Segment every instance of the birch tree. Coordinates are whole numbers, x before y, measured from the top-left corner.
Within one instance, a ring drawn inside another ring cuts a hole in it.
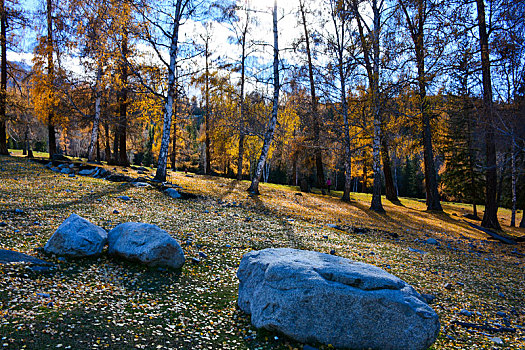
[[[179,53],[179,32],[184,16],[189,10],[190,0],[176,0],[174,12],[169,16],[172,20],[171,27],[171,33],[161,30],[169,40],[169,59],[167,79],[167,93],[164,104],[163,129],[158,160],[158,165],[155,177],[155,181],[166,182],[166,177],[169,149],[170,133],[174,108],[173,110],[174,101],[177,89],[176,82],[178,51]]]
[[[384,0],[371,0],[363,3],[369,5],[372,17],[369,21],[363,15],[364,11],[361,1],[357,0],[351,0],[350,8],[357,22],[358,34],[358,39],[361,45],[361,54],[368,81],[369,96],[373,121],[372,153],[373,155],[373,188],[372,199],[370,209],[377,212],[384,212],[381,200],[381,160],[380,156],[381,146],[381,119],[380,76],[380,42],[381,28],[383,24],[381,17],[384,10]]]
[[[266,130],[260,156],[257,165],[254,176],[248,189],[248,192],[259,195],[259,184],[260,180],[274,134],[277,121],[280,85],[279,78],[279,59],[278,36],[277,5],[277,0],[274,0],[273,13],[273,35],[274,39],[273,50],[273,86],[274,88],[272,106],[272,112],[269,119]]]

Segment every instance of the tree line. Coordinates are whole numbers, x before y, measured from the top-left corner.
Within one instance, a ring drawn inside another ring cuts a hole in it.
[[[350,191],[372,192],[371,211],[384,212],[381,194],[394,203],[400,195],[425,198],[428,210],[442,211],[441,199],[471,203],[476,217],[478,205],[485,205],[481,226],[500,230],[497,211],[501,204],[512,209],[512,226],[516,225],[516,212],[525,207],[525,2],[505,0],[477,1],[397,0],[299,0],[291,6],[264,5],[248,0],[214,2],[210,0],[102,0],[92,4],[81,0],[44,0],[37,11],[28,11],[17,0],[0,0],[0,47],[0,154],[9,155],[8,148],[21,148],[31,157],[33,150],[48,151],[50,158],[62,154],[120,165],[140,164],[156,167],[156,181],[166,181],[168,167],[251,180],[249,191],[258,194],[260,180],[295,185],[308,192],[314,185],[324,194],[329,184],[342,192],[342,200],[350,201]],[[7,53],[28,49],[22,38],[28,33],[36,33],[31,65],[7,59]],[[220,32],[227,32],[227,42],[217,43]]]

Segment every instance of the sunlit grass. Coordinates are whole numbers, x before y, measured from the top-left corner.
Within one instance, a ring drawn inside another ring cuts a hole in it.
[[[525,347],[521,327],[525,321],[523,271],[525,253],[522,246],[508,246],[488,240],[453,214],[469,210],[469,206],[444,202],[445,214],[427,213],[424,201],[402,198],[400,206],[384,200],[386,215],[369,211],[370,195],[353,193],[351,203],[342,203],[337,192],[334,196],[299,193],[297,188],[280,185],[261,184],[261,196],[251,196],[246,190],[250,182],[170,171],[170,181],[183,187],[185,191],[202,195],[194,200],[174,200],[153,188],[135,188],[128,184],[78,176],[74,178],[52,172],[41,165],[20,157],[0,157],[0,223],[0,248],[18,250],[57,263],[57,270],[50,274],[35,274],[22,267],[0,265],[0,335],[4,349],[70,348],[75,349],[109,348],[114,349],[146,348],[174,349],[301,349],[302,345],[270,332],[254,330],[249,319],[236,308],[238,282],[235,273],[242,255],[248,251],[270,247],[292,247],[329,253],[333,249],[339,256],[376,265],[404,279],[420,292],[436,295],[436,301],[432,306],[440,316],[441,334],[431,349],[466,349],[495,347],[491,337],[500,337],[509,348]],[[157,224],[180,242],[187,257],[198,257],[199,250],[209,255],[196,266],[188,262],[180,272],[162,271],[120,261],[106,256],[92,259],[59,261],[56,257],[46,257],[33,250],[43,245],[66,217],[76,213],[109,230],[120,222],[135,221]],[[492,325],[504,323],[498,312],[505,312],[508,324],[515,332],[488,333],[452,325],[455,320]],[[351,226],[371,229],[362,234],[352,233]],[[439,239],[440,246],[425,244],[427,237]],[[475,313],[471,318],[460,315],[461,308]],[[400,238],[394,239],[383,231],[397,232]],[[136,170],[128,168],[126,175],[139,176]],[[340,225],[343,230],[327,227],[328,223]],[[417,248],[427,254],[414,253],[408,248]],[[120,195],[130,196],[130,201],[119,200]],[[38,297],[37,293],[49,293],[49,298]],[[513,232],[524,234],[523,230],[514,228]],[[184,244],[189,238],[193,240],[192,245]]]

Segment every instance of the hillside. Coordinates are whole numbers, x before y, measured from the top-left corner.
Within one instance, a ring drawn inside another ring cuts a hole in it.
[[[40,164],[16,157],[1,157],[0,162],[0,223],[0,248],[20,251],[56,263],[56,269],[46,273],[39,273],[11,265],[0,265],[0,335],[5,349],[59,347],[78,349],[91,348],[199,348],[301,349],[302,345],[265,331],[256,331],[250,324],[249,318],[236,308],[237,288],[236,269],[243,254],[254,249],[270,247],[293,247],[335,254],[381,267],[411,284],[420,292],[436,296],[431,306],[440,315],[441,333],[433,348],[438,349],[507,346],[515,349],[525,346],[525,309],[523,305],[525,250],[523,244],[511,246],[487,239],[485,234],[469,227],[462,215],[471,211],[470,206],[454,203],[443,203],[445,213],[426,212],[423,201],[404,198],[397,205],[384,200],[386,215],[368,211],[369,195],[352,193],[351,203],[342,203],[337,196],[298,193],[294,187],[261,184],[261,196],[250,196],[246,191],[248,182],[169,171],[169,181],[198,196],[194,199],[173,200],[154,188],[136,188],[127,183],[119,183],[88,177],[70,177],[52,172]],[[34,249],[43,246],[62,221],[73,212],[108,230],[124,221],[137,221],[155,224],[166,230],[181,243],[189,261],[180,272],[146,268],[139,265],[120,262],[104,256],[94,259],[76,260],[45,256]],[[525,230],[504,226],[505,232],[516,237],[525,236]],[[499,210],[501,224],[508,225],[511,213],[507,210]],[[136,177],[136,170],[108,169]],[[437,239],[438,245],[425,243],[430,238]],[[130,200],[118,199],[125,194]]]

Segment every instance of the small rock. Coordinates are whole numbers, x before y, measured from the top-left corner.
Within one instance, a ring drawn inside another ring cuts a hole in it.
[[[165,193],[172,198],[176,199],[180,199],[181,198],[181,194],[175,189],[171,188],[169,188],[165,190]]]
[[[15,213],[21,214],[24,213],[24,210],[20,209],[16,208],[18,209],[15,209]]]
[[[79,175],[86,176],[92,175],[95,172],[99,170],[93,169],[83,169],[78,172]]]
[[[50,298],[50,294],[46,293],[36,293],[37,296],[44,298]]]
[[[428,238],[426,241],[426,244],[435,245],[439,245],[439,243],[436,239],[432,238]]]
[[[330,252],[331,255],[335,255],[336,253],[335,249],[332,249]]]
[[[453,289],[453,285],[450,283],[446,283],[444,286],[444,288],[448,290],[452,290]]]
[[[302,349],[305,350],[318,350],[318,348],[313,347],[309,345],[304,345]]]
[[[497,337],[492,337],[494,338],[489,338],[489,340],[490,340],[496,344],[498,345],[502,345],[504,344],[501,338]]]
[[[464,283],[460,282],[456,282],[457,285],[463,287],[464,285]]]
[[[473,315],[473,313],[465,309],[461,309],[459,312],[459,314],[465,316],[469,317]]]
[[[421,296],[427,304],[432,304],[433,302],[436,298],[437,297],[431,294],[421,294]]]
[[[60,173],[65,174],[69,174],[71,170],[70,168],[62,168],[60,171]]]
[[[127,196],[118,196],[120,197],[116,197],[124,201],[129,201],[131,198]]]
[[[231,248],[231,245],[230,244],[226,244],[225,247],[227,248]]]
[[[150,185],[148,183],[142,182],[134,182],[131,184],[135,187],[149,187]]]
[[[507,314],[505,312],[499,311],[495,314],[497,314],[497,316],[503,317],[507,317]]]
[[[207,258],[207,254],[203,253],[205,252],[199,251],[199,257],[204,258],[204,259]]]
[[[119,214],[119,211],[115,209],[114,211],[113,209],[113,214]]]
[[[30,232],[29,232],[24,235],[26,236],[34,236],[34,234]]]
[[[195,265],[199,264],[200,263],[200,259],[193,257],[191,258],[191,262]]]
[[[3,222],[0,222],[0,227],[4,227],[8,226],[7,223]]]
[[[502,298],[505,298],[505,294],[501,292],[497,294],[499,295],[498,296]]]
[[[417,249],[409,247],[408,249],[409,251],[419,253],[423,255],[428,253],[422,250]]]

